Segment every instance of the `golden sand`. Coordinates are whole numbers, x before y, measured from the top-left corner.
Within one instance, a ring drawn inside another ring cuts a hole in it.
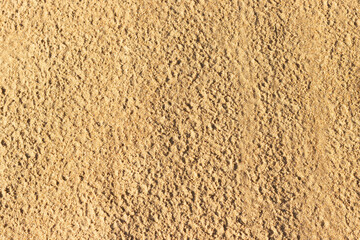
[[[253,0],[215,1],[209,0],[159,1],[126,0],[122,1],[4,0],[0,5],[0,239],[267,239],[360,239],[360,3],[353,0],[318,0],[300,1]]]

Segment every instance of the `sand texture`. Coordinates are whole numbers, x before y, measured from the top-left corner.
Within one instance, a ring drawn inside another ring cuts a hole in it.
[[[360,2],[355,0],[109,0],[1,0],[0,5],[0,239],[97,239],[292,239],[301,240],[334,239],[360,240]]]

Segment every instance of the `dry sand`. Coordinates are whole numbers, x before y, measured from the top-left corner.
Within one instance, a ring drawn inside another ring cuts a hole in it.
[[[2,0],[0,7],[0,239],[337,239],[360,239],[360,2],[353,0],[259,0],[207,1],[203,0],[157,1],[126,0],[122,1]]]

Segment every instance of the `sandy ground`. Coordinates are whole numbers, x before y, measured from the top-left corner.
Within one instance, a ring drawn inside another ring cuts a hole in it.
[[[170,0],[79,1],[49,0],[2,0],[0,7],[0,239],[360,239],[360,2],[352,0],[294,0],[290,1],[272,0],[215,1],[195,0],[180,1]]]

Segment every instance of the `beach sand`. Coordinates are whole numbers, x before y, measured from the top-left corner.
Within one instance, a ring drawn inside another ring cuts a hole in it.
[[[186,0],[150,1],[132,0],[116,1],[10,0],[0,2],[0,239],[273,239],[360,239],[360,3],[352,0],[304,1],[249,0],[239,1]]]

